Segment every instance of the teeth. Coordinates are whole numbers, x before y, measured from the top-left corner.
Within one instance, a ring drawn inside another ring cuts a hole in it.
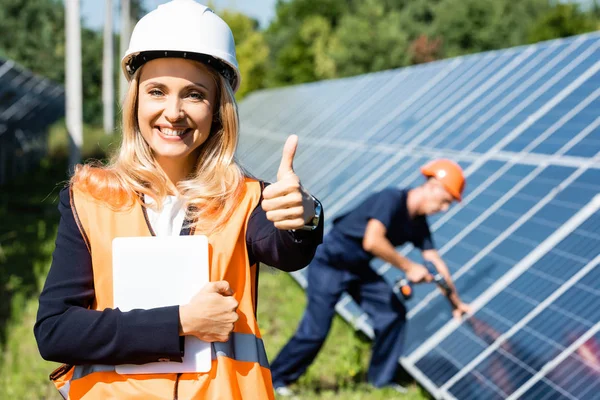
[[[162,128],[160,129],[163,134],[169,136],[179,136],[183,135],[186,131],[187,130],[175,130],[168,128]]]

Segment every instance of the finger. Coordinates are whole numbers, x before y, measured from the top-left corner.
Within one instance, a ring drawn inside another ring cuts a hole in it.
[[[293,220],[298,219],[303,217],[304,213],[304,209],[301,205],[300,207],[295,207],[284,209],[275,210],[266,212],[266,216],[269,221],[276,222],[282,222],[288,220]]]
[[[223,280],[224,281],[220,281],[212,282],[206,285],[203,289],[206,288],[206,291],[211,292],[218,293],[226,296],[230,296],[233,295],[233,291],[230,287],[229,283],[228,282]]]
[[[265,212],[278,210],[296,207],[301,207],[303,203],[302,200],[302,195],[297,192],[295,193],[290,193],[286,195],[277,197],[270,199],[264,199],[261,203],[261,207]]]
[[[229,306],[231,311],[234,313],[236,312],[239,305],[238,301],[233,297],[229,297],[229,299],[231,299]]]
[[[274,225],[277,229],[282,230],[291,230],[298,229],[302,228],[305,224],[304,220],[301,218],[297,218],[299,219],[281,221],[277,222],[274,222]]]
[[[301,202],[302,197],[301,192],[301,186],[297,176],[293,175],[288,175],[288,179],[281,180],[266,187],[263,191],[263,199],[272,199],[284,196],[288,194],[297,193]]]
[[[293,160],[296,152],[298,141],[298,135],[290,135],[286,141],[283,149],[282,156],[277,176],[277,179],[280,180],[289,174],[294,173],[293,168]]]

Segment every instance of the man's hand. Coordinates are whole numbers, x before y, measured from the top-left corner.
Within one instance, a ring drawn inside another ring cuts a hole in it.
[[[410,282],[415,283],[427,282],[431,282],[433,278],[431,274],[427,269],[427,268],[420,264],[414,263],[410,263],[408,268],[405,271],[406,277]]]
[[[300,229],[315,216],[315,206],[313,198],[302,186],[299,178],[295,173],[293,169],[293,161],[296,151],[298,143],[298,137],[292,134],[287,140],[284,146],[282,157],[277,176],[277,182],[266,187],[263,192],[263,200],[261,205],[266,214],[267,219],[273,222],[276,228],[283,230],[287,230]]]
[[[467,314],[469,315],[473,313],[472,307],[468,304],[462,302],[462,301],[458,300],[457,304],[453,303],[452,304],[453,308],[452,313],[453,317],[458,320],[461,320],[462,316]]]

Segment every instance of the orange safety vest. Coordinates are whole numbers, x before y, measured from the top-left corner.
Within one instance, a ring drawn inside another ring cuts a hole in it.
[[[225,280],[229,282],[239,304],[237,311],[239,318],[227,343],[212,343],[213,355],[211,370],[206,373],[123,375],[116,373],[114,366],[100,365],[71,366],[63,365],[50,376],[65,399],[103,400],[108,399],[200,399],[223,399],[228,400],[247,399],[273,399],[274,395],[267,358],[255,315],[255,297],[257,289],[257,266],[250,265],[246,244],[246,231],[248,219],[261,199],[261,184],[255,180],[246,179],[244,195],[223,229],[209,236],[210,281]],[[137,204],[127,211],[111,211],[107,205],[74,187],[71,194],[71,203],[76,220],[90,251],[92,259],[95,293],[95,300],[91,308],[97,310],[113,308],[112,287],[112,240],[117,237],[151,236],[152,232],[143,207]]]

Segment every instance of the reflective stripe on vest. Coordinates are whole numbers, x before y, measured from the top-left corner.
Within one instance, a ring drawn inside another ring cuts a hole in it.
[[[67,400],[69,396],[70,384],[70,382],[67,382],[65,385],[58,389],[58,390],[60,394],[63,398],[65,400]]]
[[[263,340],[252,334],[247,334],[235,332],[231,332],[230,339],[226,342],[216,342],[212,343],[213,351],[216,352],[217,356],[223,356],[234,359],[238,361],[254,362],[259,363],[261,367],[269,368],[269,364],[264,346]]]
[[[212,343],[212,353],[221,356],[227,357],[239,361],[252,362],[259,363],[260,367],[269,368],[268,360],[264,346],[263,340],[252,334],[248,334],[232,332],[228,341],[223,343],[219,342]],[[79,379],[96,372],[115,372],[115,365],[103,365],[97,364],[95,365],[80,365],[75,367],[72,379]],[[66,392],[68,394],[68,386]]]

